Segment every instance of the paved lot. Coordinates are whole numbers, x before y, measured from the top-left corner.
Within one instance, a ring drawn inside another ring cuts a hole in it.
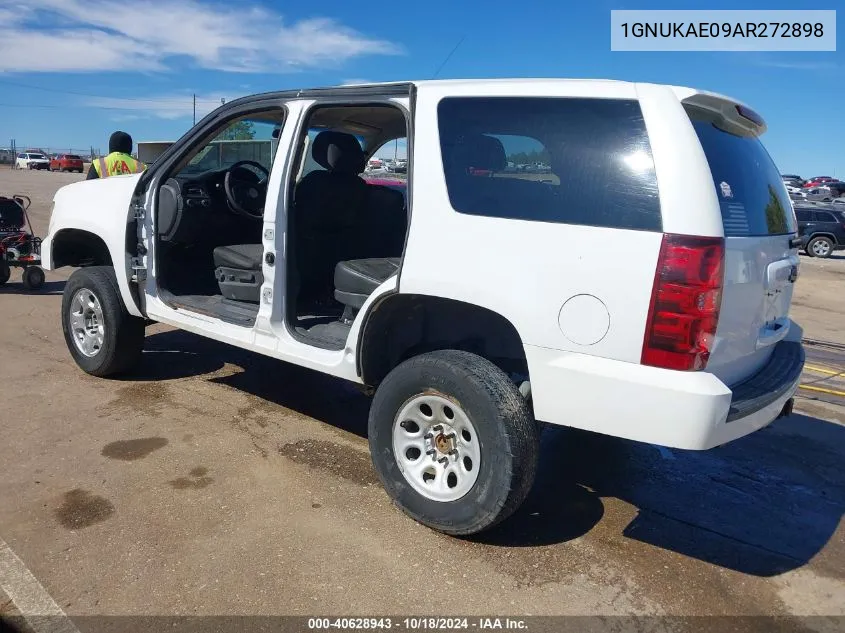
[[[60,608],[69,614],[588,614],[758,614],[845,615],[845,530],[840,526],[845,503],[845,409],[837,395],[802,389],[796,413],[741,441],[703,454],[674,451],[561,429],[543,435],[542,465],[535,488],[519,514],[500,528],[475,540],[448,539],[421,527],[393,509],[371,469],[365,438],[367,399],[339,381],[160,326],[150,327],[141,371],[129,381],[97,380],[78,371],[66,350],[59,322],[61,290],[69,271],[57,271],[39,294],[24,291],[16,275],[0,294],[0,570],[5,543]],[[823,262],[804,258],[793,311],[811,338],[845,343],[845,257]],[[79,175],[0,171],[0,192],[32,194],[35,228],[45,232],[53,191]],[[805,383],[841,391],[845,383],[832,374],[845,368],[845,352],[813,346],[814,371],[807,374]],[[28,590],[0,576],[0,613],[13,613]]]

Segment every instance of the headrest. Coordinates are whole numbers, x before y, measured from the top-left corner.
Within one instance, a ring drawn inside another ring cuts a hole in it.
[[[312,156],[315,162],[332,172],[352,174],[356,175],[364,171],[366,156],[357,139],[349,134],[333,131],[322,131],[315,137],[312,149]]]
[[[460,137],[452,146],[449,159],[451,169],[464,171],[470,168],[497,171],[504,169],[507,164],[506,154],[502,142],[493,137],[479,134]]]

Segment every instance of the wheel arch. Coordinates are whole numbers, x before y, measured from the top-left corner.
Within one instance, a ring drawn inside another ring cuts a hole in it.
[[[825,231],[816,232],[811,234],[806,243],[809,247],[810,242],[817,238],[822,237],[829,239],[833,244],[835,246],[844,244],[843,242],[837,239],[836,235],[834,233]]]
[[[100,236],[88,230],[73,228],[65,228],[58,231],[53,237],[50,244],[51,251],[50,255],[51,269],[67,266],[79,267],[90,266],[113,266],[112,256],[106,243]]]
[[[413,356],[437,350],[456,349],[474,353],[491,361],[508,374],[528,375],[527,363],[522,339],[513,323],[498,312],[473,304],[431,295],[394,293],[386,296],[371,307],[360,330],[356,356],[357,371],[364,384],[373,387],[377,386],[394,367]]]
[[[136,294],[130,286],[128,277],[130,270],[127,252],[115,252],[99,234],[91,230],[74,227],[65,227],[56,230],[43,244],[47,252],[42,252],[42,261],[46,270],[53,270],[68,266],[76,267],[101,266],[108,266],[114,269],[121,297],[129,313],[133,316],[144,317]],[[129,238],[130,232],[127,232],[127,242]],[[120,247],[125,247],[121,241]]]

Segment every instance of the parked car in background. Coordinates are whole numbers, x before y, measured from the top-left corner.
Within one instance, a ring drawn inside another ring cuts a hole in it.
[[[368,160],[367,166],[367,170],[379,170],[383,168],[384,162],[379,157],[373,157]]]
[[[839,210],[832,205],[799,205],[795,206],[796,217],[803,250],[811,257],[828,258],[835,251],[845,249],[845,211]]]
[[[802,187],[804,183],[804,179],[797,175],[789,174],[782,174],[781,177],[785,185],[795,187]]]
[[[804,188],[810,188],[817,187],[828,182],[835,181],[837,180],[829,176],[818,176],[810,179],[806,181],[803,185]]]
[[[41,153],[25,152],[27,153],[19,153],[16,158],[15,165],[15,169],[49,169],[50,161],[45,154]]]
[[[80,156],[72,154],[59,154],[50,160],[49,169],[52,171],[73,172],[83,173],[83,161]]]
[[[834,182],[829,182],[824,185],[828,190],[830,192],[831,200],[844,196],[845,196],[845,182],[841,181],[832,181]]]
[[[830,202],[834,199],[841,197],[845,194],[845,182],[835,181],[831,181],[817,187],[805,190],[807,201]]]

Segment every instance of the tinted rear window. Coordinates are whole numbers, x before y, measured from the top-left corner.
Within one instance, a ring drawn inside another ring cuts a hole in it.
[[[692,113],[691,119],[708,161],[721,208],[725,237],[742,237],[787,234],[796,230],[791,204],[778,170],[759,139],[754,136],[742,136],[720,129],[703,113]]]
[[[469,214],[526,220],[654,231],[662,230],[657,184],[648,138],[639,104],[632,100],[551,98],[471,97],[443,99],[438,106],[438,121],[446,184],[451,204],[456,211]]]
[[[836,223],[837,221],[836,217],[832,213],[820,211],[815,212],[816,220],[821,222],[825,222]]]
[[[76,155],[66,155],[65,158],[71,160],[81,160],[80,156]]]

